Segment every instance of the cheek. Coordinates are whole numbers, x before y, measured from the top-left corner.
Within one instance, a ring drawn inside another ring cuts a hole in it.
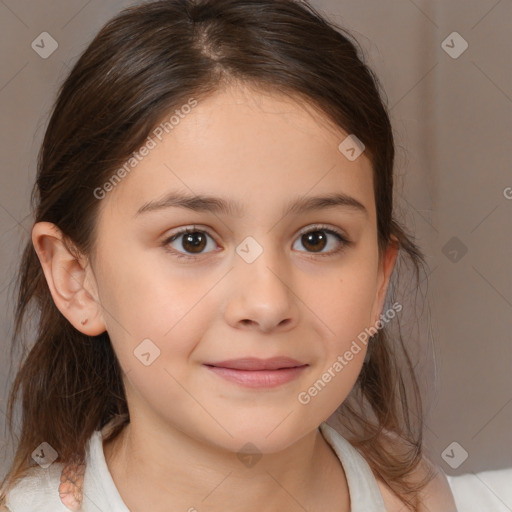
[[[371,261],[365,261],[360,257],[355,255],[349,260],[345,261],[337,272],[326,275],[311,286],[308,302],[314,314],[321,320],[325,330],[326,338],[332,341],[328,348],[340,350],[354,339],[366,328],[370,326],[372,308],[376,294],[376,281],[377,277],[376,264]]]
[[[150,352],[150,359],[155,358],[150,367],[177,368],[188,357],[202,337],[208,325],[212,323],[213,307],[208,305],[208,292],[219,278],[212,276],[203,279],[174,276],[168,277],[157,265],[137,264],[137,257],[127,261],[123,261],[116,267],[111,267],[109,272],[103,272],[101,294],[106,312],[107,330],[121,365],[126,372],[135,369],[138,373],[141,369],[141,362],[137,358],[137,354]]]
[[[318,335],[322,341],[319,345],[317,369],[297,396],[298,403],[313,416],[326,418],[335,411],[346,398],[355,384],[362,367],[366,351],[366,341],[368,337],[364,330],[370,327],[371,309],[375,294],[376,271],[370,265],[357,264],[345,266],[335,277],[326,278],[316,286],[310,298],[314,313],[321,321],[314,321],[320,330]]]

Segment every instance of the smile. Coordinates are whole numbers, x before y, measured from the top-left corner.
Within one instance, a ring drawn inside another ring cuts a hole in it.
[[[255,388],[270,388],[279,386],[289,382],[299,377],[302,372],[309,366],[305,364],[300,366],[289,367],[269,370],[270,369],[259,369],[253,370],[229,368],[218,366],[204,365],[211,371],[223,379],[233,382],[246,387]]]

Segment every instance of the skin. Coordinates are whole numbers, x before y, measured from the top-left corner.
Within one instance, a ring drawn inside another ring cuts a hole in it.
[[[330,124],[318,113],[283,96],[235,86],[204,99],[101,201],[95,254],[75,259],[64,245],[58,228],[45,222],[34,225],[32,237],[57,307],[78,330],[93,337],[107,330],[123,371],[131,422],[113,442],[104,445],[106,462],[123,499],[131,511],[225,510],[249,512],[264,509],[269,512],[284,510],[350,510],[349,497],[343,467],[316,427],[336,410],[352,389],[364,360],[365,346],[306,406],[298,402],[297,394],[308,389],[346,351],[361,332],[379,320],[398,250],[394,244],[379,258],[371,163],[364,153],[350,162],[337,148],[348,134]],[[209,371],[202,363],[250,356],[265,358],[286,355],[308,365],[296,379],[275,388],[251,389],[227,381]],[[140,207],[173,191],[216,196],[240,202],[244,211],[238,215],[193,211],[176,207],[135,215]],[[363,204],[367,213],[339,206],[282,216],[283,207],[298,197],[324,195],[336,192],[347,194]],[[207,243],[198,255],[182,236],[166,245],[177,252],[166,252],[164,242],[182,227],[194,227],[202,233]],[[300,231],[315,232],[317,222],[341,231],[353,243],[343,246],[334,235],[322,232],[328,240],[304,245]],[[160,355],[147,367],[134,354],[134,350],[147,337],[160,349]],[[250,264],[237,254],[235,249],[250,235],[264,251]],[[256,446],[261,459],[249,468],[236,456],[247,442]],[[177,253],[190,255],[190,259],[177,259]]]

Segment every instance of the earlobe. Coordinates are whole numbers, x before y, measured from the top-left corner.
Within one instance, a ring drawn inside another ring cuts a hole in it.
[[[40,262],[51,294],[56,306],[75,328],[86,335],[93,336],[100,334],[106,330],[101,307],[97,296],[97,289],[89,282],[94,280],[90,266],[85,267],[70,250],[65,242],[64,236],[57,226],[48,222],[38,222],[32,228],[32,242]]]

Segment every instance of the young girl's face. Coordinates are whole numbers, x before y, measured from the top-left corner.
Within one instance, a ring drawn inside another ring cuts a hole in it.
[[[313,430],[343,402],[357,379],[365,354],[365,346],[349,360],[344,356],[364,329],[373,326],[382,310],[386,288],[396,253],[390,250],[379,262],[376,217],[371,164],[364,152],[352,162],[337,147],[349,134],[331,128],[319,114],[309,113],[285,96],[271,95],[245,88],[227,89],[201,101],[160,139],[153,135],[154,147],[101,202],[97,230],[97,248],[90,268],[103,331],[106,327],[124,373],[131,423],[146,432],[184,434],[202,442],[236,451],[250,441],[263,453],[281,450]],[[265,359],[280,357],[293,359],[296,369],[266,371],[226,369],[228,360]],[[335,204],[315,199],[335,195],[346,199]],[[340,372],[332,368],[341,356],[345,362]],[[193,234],[177,234],[187,227]],[[350,242],[342,242],[336,233]]]

